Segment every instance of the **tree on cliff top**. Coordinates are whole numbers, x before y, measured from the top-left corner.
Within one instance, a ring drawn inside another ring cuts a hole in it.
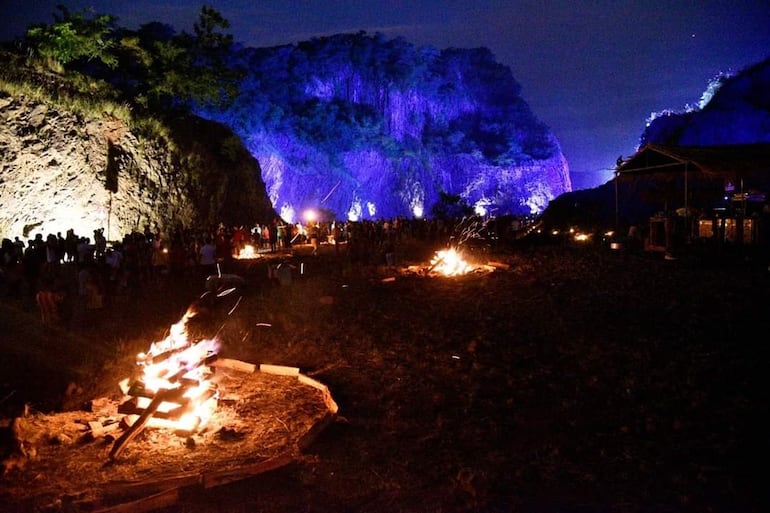
[[[119,89],[124,99],[145,108],[156,110],[183,109],[191,102],[204,105],[225,103],[235,93],[234,82],[238,75],[237,70],[224,66],[224,57],[232,44],[232,36],[219,30],[229,28],[229,22],[211,7],[203,5],[192,35],[184,31],[178,34],[170,27],[157,23],[144,24],[137,32],[116,27],[116,17],[108,14],[96,14],[89,10],[74,13],[59,5],[60,14],[54,16],[55,22],[50,25],[40,24],[28,29],[25,42],[30,54],[36,57],[49,69],[55,71],[75,71],[110,83]]]

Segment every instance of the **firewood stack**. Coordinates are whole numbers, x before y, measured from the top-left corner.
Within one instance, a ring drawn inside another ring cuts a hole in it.
[[[191,344],[168,341],[154,345],[149,354],[140,353],[137,363],[141,371],[133,381],[125,380],[121,385],[128,398],[118,406],[118,412],[127,416],[123,418],[129,427],[115,442],[110,454],[110,459],[115,459],[126,445],[149,424],[155,427],[167,428],[184,433],[192,433],[201,427],[216,408],[218,397],[217,387],[210,379],[214,371],[211,365],[217,358],[214,341],[206,340]]]

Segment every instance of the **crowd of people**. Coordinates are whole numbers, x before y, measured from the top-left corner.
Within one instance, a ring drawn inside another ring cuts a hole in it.
[[[334,221],[290,224],[278,219],[270,223],[256,223],[252,226],[226,226],[222,224],[203,229],[177,230],[167,234],[149,227],[127,233],[120,240],[108,241],[102,229],[96,229],[88,236],[76,233],[72,228],[64,234],[36,234],[28,240],[4,238],[0,247],[0,297],[16,299],[39,310],[42,322],[49,324],[65,324],[76,311],[96,312],[108,306],[115,296],[137,298],[150,287],[162,289],[178,283],[202,280],[218,272],[218,265],[237,257],[248,244],[258,253],[289,252],[295,245],[310,245],[315,255],[320,244],[333,245],[335,254],[352,265],[394,265],[398,245],[407,238],[444,242],[451,240],[454,225],[441,220],[409,219],[396,218],[391,220],[344,222]]]

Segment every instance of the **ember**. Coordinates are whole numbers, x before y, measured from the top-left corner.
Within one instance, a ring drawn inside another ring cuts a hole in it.
[[[152,343],[148,352],[137,355],[137,364],[141,371],[135,381],[124,380],[121,384],[124,393],[129,397],[119,406],[119,412],[134,417],[128,430],[116,441],[110,454],[111,459],[117,457],[123,447],[145,427],[161,427],[191,433],[203,427],[213,414],[217,406],[218,391],[210,379],[213,372],[210,366],[217,358],[218,342],[214,339],[204,339],[194,343],[189,340],[186,327],[188,320],[196,315],[195,307],[190,307],[180,321],[171,326],[168,336],[161,341]]]

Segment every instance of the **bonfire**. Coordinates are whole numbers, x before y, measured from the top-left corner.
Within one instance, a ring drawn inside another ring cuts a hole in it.
[[[215,361],[219,344],[216,339],[203,339],[196,342],[191,341],[187,331],[187,322],[197,314],[197,308],[192,304],[179,322],[171,326],[168,336],[163,340],[152,343],[148,352],[137,355],[138,377],[132,382],[128,379],[121,381],[121,388],[127,399],[119,406],[119,412],[128,415],[130,427],[114,444],[110,457],[116,458],[124,446],[145,427],[159,427],[172,429],[179,432],[191,433],[205,426],[216,409],[218,396],[216,386],[211,382],[212,370],[209,365]]]
[[[454,276],[463,275],[473,271],[476,267],[468,263],[457,249],[453,248],[437,251],[431,261],[429,271],[445,276]]]
[[[5,426],[7,439],[0,446],[0,475],[4,479],[1,511],[99,511],[106,512],[143,511],[175,504],[182,488],[202,487],[206,489],[260,474],[290,463],[335,418],[338,409],[326,385],[300,373],[300,368],[269,364],[256,364],[219,356],[220,339],[194,336],[198,330],[189,321],[214,307],[212,301],[230,294],[235,288],[227,288],[214,293],[206,291],[169,330],[168,335],[137,355],[134,375],[120,381],[123,399],[97,398],[88,402],[88,409],[50,414],[25,414],[10,420]],[[109,450],[109,465],[104,465],[105,449]],[[241,300],[226,313],[231,316]],[[118,458],[127,447],[132,447],[124,457]]]
[[[239,251],[234,258],[243,260],[248,259],[256,259],[261,257],[258,252],[258,251],[254,246],[250,244],[245,244]]]

